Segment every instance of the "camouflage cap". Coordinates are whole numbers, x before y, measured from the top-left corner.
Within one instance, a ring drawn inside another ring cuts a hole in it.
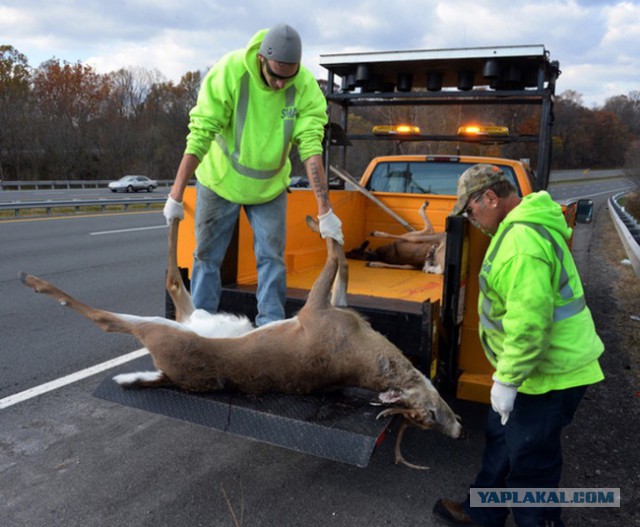
[[[471,195],[485,189],[498,182],[503,181],[509,181],[502,170],[496,166],[488,164],[476,164],[463,172],[458,180],[457,187],[457,200],[453,208],[451,215],[459,215],[463,213]]]

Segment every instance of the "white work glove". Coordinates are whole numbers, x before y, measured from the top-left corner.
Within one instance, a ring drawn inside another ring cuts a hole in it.
[[[163,213],[168,225],[175,218],[179,218],[181,221],[184,217],[184,208],[183,203],[175,200],[169,195],[163,209]]]
[[[517,394],[517,386],[504,384],[497,380],[494,375],[491,391],[491,404],[494,411],[500,414],[501,418],[501,424],[505,425],[514,406],[514,402]]]
[[[331,237],[341,245],[344,245],[344,240],[341,226],[342,226],[340,219],[336,216],[332,209],[327,212],[318,216],[320,233],[322,238]]]

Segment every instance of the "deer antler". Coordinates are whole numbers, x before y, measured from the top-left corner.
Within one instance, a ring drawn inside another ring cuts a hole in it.
[[[395,463],[397,465],[401,464],[417,470],[430,470],[428,466],[417,465],[407,461],[404,457],[401,451],[401,445],[405,431],[411,423],[412,417],[415,417],[415,411],[410,409],[394,407],[383,410],[377,415],[376,419],[383,417],[394,415],[400,415],[404,418],[398,430],[394,447]]]

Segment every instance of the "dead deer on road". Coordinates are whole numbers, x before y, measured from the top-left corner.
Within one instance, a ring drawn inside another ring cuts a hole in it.
[[[425,201],[419,212],[424,222],[424,228],[419,231],[406,232],[400,235],[395,235],[380,231],[374,231],[369,234],[373,237],[391,239],[395,242],[370,250],[366,249],[370,242],[366,241],[357,249],[351,251],[346,255],[350,258],[368,261],[367,266],[371,267],[421,270],[426,273],[442,274],[444,269],[446,242],[446,233],[435,233],[432,225],[426,214],[429,202]]]
[[[117,375],[114,380],[126,388],[158,387],[172,385],[188,391],[200,392],[232,389],[251,394],[270,392],[305,394],[328,388],[355,386],[378,392],[379,402],[402,405],[384,410],[379,415],[402,415],[406,423],[424,429],[434,428],[453,438],[462,437],[463,430],[458,417],[440,396],[427,377],[417,370],[398,348],[376,331],[356,311],[334,305],[330,301],[332,285],[335,277],[334,302],[343,305],[346,300],[347,265],[341,245],[329,238],[327,242],[328,258],[303,307],[295,317],[254,328],[246,318],[214,315],[195,309],[178,271],[176,251],[179,219],[170,225],[168,265],[166,287],[176,307],[176,320],[114,313],[85,305],[47,282],[32,275],[21,273],[21,281],[36,292],[50,295],[60,304],[71,308],[106,331],[132,334],[148,349],[157,371]],[[399,446],[406,424],[402,424],[396,442],[396,462],[408,464],[401,455]]]

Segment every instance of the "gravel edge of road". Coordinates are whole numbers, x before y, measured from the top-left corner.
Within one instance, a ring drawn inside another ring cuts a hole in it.
[[[584,508],[574,509],[564,515],[570,525],[583,527],[594,526],[621,527],[639,525],[640,511],[640,456],[638,452],[638,432],[640,428],[640,321],[630,318],[640,315],[640,284],[631,267],[622,263],[626,255],[613,225],[607,205],[603,204],[596,213],[591,241],[588,249],[589,257],[581,272],[588,304],[592,312],[598,332],[608,346],[600,360],[606,379],[589,389],[571,426],[566,429],[564,451],[565,464],[563,482],[564,487],[599,488],[621,488],[621,508]]]

